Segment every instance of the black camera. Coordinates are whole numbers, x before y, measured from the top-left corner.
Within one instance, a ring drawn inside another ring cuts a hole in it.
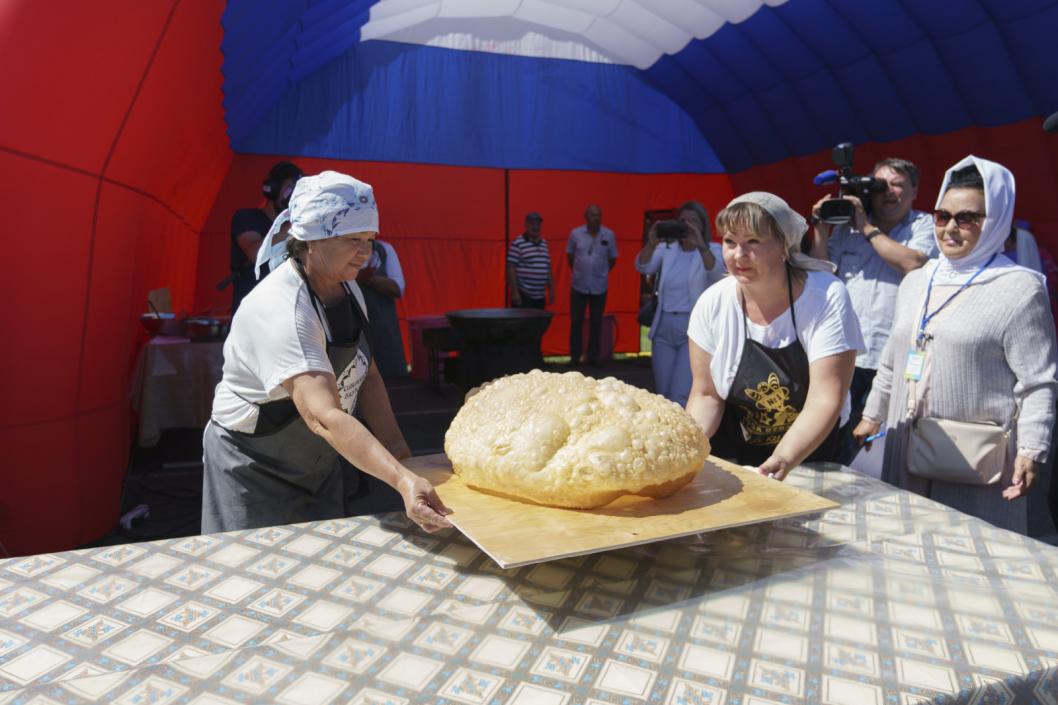
[[[853,220],[855,213],[854,204],[844,199],[844,195],[853,195],[859,198],[868,213],[870,208],[870,193],[883,193],[889,188],[886,181],[869,176],[855,175],[852,170],[854,147],[853,143],[841,143],[832,149],[832,159],[837,169],[836,176],[839,183],[839,196],[825,201],[821,204],[819,215],[821,221],[833,225],[845,224]]]
[[[686,224],[678,220],[663,220],[656,223],[656,233],[658,238],[663,241],[677,241],[686,238],[688,233],[688,228]]]

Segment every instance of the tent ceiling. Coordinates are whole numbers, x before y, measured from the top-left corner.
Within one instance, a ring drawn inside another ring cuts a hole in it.
[[[705,39],[727,23],[741,22],[758,10],[763,3],[758,0],[511,0],[496,0],[486,3],[475,0],[381,0],[370,9],[370,19],[361,31],[362,40],[381,39],[449,48],[519,55],[627,64],[643,70],[650,67],[663,55],[679,52],[693,39]],[[786,0],[770,0],[769,5],[781,5]]]
[[[397,42],[411,50],[459,49],[469,57],[487,52],[514,55],[497,61],[545,60],[553,77],[564,59],[573,59],[581,66],[633,67],[626,81],[646,84],[688,116],[724,169],[734,171],[816,151],[842,141],[888,141],[919,134],[940,134],[972,126],[999,126],[1058,110],[1058,60],[1053,45],[1058,28],[1058,0],[872,0],[788,0],[485,0],[230,0],[224,18],[225,108],[234,149],[265,152],[271,147],[257,129],[267,119],[288,129],[303,122],[306,96],[296,93],[303,79],[328,68],[327,90],[346,91],[351,104],[365,104],[355,92],[371,88],[375,106],[379,95],[399,95],[414,103],[428,67],[343,80],[353,70],[367,71],[393,64],[395,53],[373,52],[372,46]],[[481,85],[482,94],[503,101],[512,85]],[[612,71],[596,88],[602,101],[612,96]],[[460,135],[441,130],[417,140],[424,145],[438,135],[450,143]],[[419,154],[395,157],[413,161],[434,161],[425,145]],[[569,151],[569,144],[539,144],[540,153]],[[384,89],[374,85],[381,80],[408,81]],[[486,76],[479,63],[473,65],[473,81]],[[343,55],[347,64],[339,71],[332,62]],[[312,144],[311,135],[300,135],[300,144]],[[459,78],[471,75],[464,61]],[[489,136],[494,143],[506,138],[499,133]],[[577,68],[577,83],[588,74]],[[512,72],[497,72],[509,82]]]

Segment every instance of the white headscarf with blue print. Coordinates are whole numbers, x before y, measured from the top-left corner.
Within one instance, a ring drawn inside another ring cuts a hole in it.
[[[269,263],[271,271],[285,259],[285,243],[281,242],[273,246],[273,241],[285,222],[291,222],[289,236],[302,241],[320,240],[358,232],[378,232],[379,223],[377,206],[371,186],[347,175],[332,171],[325,171],[316,175],[299,178],[290,199],[289,208],[278,215],[261,244],[256,261],[256,271],[259,279],[263,264]]]

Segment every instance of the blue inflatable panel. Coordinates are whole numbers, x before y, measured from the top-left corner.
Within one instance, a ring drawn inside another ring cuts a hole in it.
[[[1002,126],[1058,110],[1058,0],[936,0],[922,1],[791,0],[776,6],[762,6],[743,20],[721,25],[707,37],[665,50],[649,67],[522,56],[361,39],[376,7],[376,0],[230,0],[224,18],[225,109],[232,143],[237,151],[507,167],[605,169],[634,172],[739,170],[815,152],[841,141],[885,142],[917,135],[937,135],[975,126]],[[471,3],[460,5],[468,17],[446,18],[436,32],[481,30],[485,44],[497,27],[548,34],[555,41],[572,40],[606,54],[590,37],[528,21],[491,17],[497,6],[483,2],[476,17]],[[421,10],[424,22],[433,20],[429,3],[389,4],[375,15],[401,23]],[[653,47],[672,27],[624,26],[630,42]],[[619,5],[607,22],[619,21]]]
[[[716,173],[725,171],[689,114],[632,67],[605,64],[496,55],[372,40],[354,45],[340,57],[290,87],[279,103],[247,135],[232,134],[232,146],[238,152],[512,168],[586,169],[595,171]]]

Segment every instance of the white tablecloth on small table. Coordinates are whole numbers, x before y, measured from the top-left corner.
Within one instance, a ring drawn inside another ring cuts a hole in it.
[[[192,342],[186,338],[176,338],[157,336],[143,346],[136,363],[131,389],[133,410],[139,413],[138,445],[148,447],[157,444],[162,430],[172,428],[204,428],[210,417],[215,387],[221,378],[223,362],[223,342]]]

